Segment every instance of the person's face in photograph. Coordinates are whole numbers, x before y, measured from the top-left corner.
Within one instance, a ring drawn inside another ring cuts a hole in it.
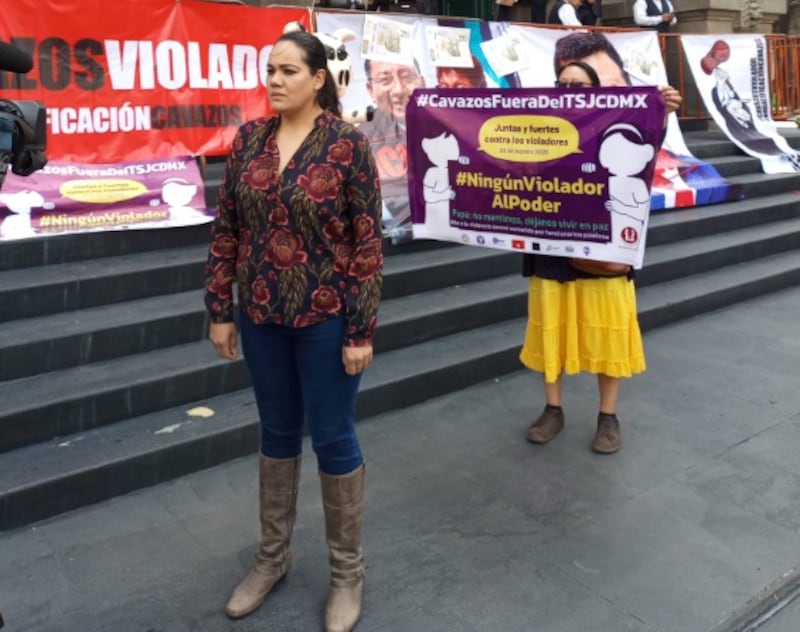
[[[598,75],[601,87],[626,87],[629,85],[621,68],[605,51],[599,51],[586,56],[580,60],[592,67]]]
[[[406,116],[406,106],[414,89],[424,87],[424,81],[414,66],[372,61],[370,65],[370,79],[367,85],[368,92],[378,108],[394,118],[404,121]]]
[[[437,83],[437,88],[476,88],[485,87],[485,82],[477,81],[473,71],[471,76],[459,69],[455,68],[440,68],[438,72]]]

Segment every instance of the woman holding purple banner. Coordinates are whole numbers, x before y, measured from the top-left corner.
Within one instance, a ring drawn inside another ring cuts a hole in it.
[[[267,67],[267,89],[275,117],[251,121],[239,128],[226,163],[206,269],[205,300],[211,322],[209,336],[221,358],[237,358],[237,331],[233,316],[238,315],[242,350],[253,384],[260,422],[259,497],[261,536],[254,562],[227,602],[226,613],[237,620],[257,610],[291,566],[290,544],[296,513],[304,423],[308,425],[320,477],[330,569],[330,585],[325,613],[325,632],[350,632],[361,614],[364,568],[362,554],[365,466],[354,424],[355,402],[362,372],[371,364],[382,282],[381,199],[378,174],[366,136],[341,118],[337,90],[328,69],[325,48],[319,39],[304,31],[284,34],[272,48]],[[238,306],[234,306],[232,285],[238,283]]]
[[[543,373],[546,405],[544,410],[528,429],[527,440],[537,444],[546,444],[564,428],[565,417],[562,407],[562,375],[585,371],[597,375],[600,398],[596,431],[591,447],[596,453],[609,454],[619,451],[621,443],[620,425],[616,415],[617,400],[622,379],[645,370],[645,358],[637,312],[633,270],[628,265],[537,255],[526,255],[523,274],[530,277],[528,321],[524,345],[520,357],[523,364],[532,370]],[[617,52],[601,33],[575,33],[558,42],[556,50],[557,87],[568,89],[590,89],[601,86],[628,86],[628,80]],[[661,91],[665,101],[667,114],[679,109],[681,95],[673,87],[663,87]]]

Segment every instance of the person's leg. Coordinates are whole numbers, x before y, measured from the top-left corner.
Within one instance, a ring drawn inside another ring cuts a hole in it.
[[[621,383],[621,379],[602,374],[597,375],[600,398],[600,407],[599,409],[601,414],[616,415],[617,402]]]
[[[549,442],[563,429],[565,421],[561,405],[562,374],[565,366],[564,358],[568,355],[568,341],[562,334],[567,329],[562,322],[566,316],[565,306],[569,303],[567,286],[558,282],[543,279],[533,276],[529,284],[528,317],[523,348],[520,355],[521,362],[530,369],[541,373],[543,377],[546,405],[543,411],[528,428],[526,437],[531,443],[542,444]]]
[[[621,442],[621,434],[619,422],[616,416],[616,408],[622,379],[598,373],[597,379],[600,396],[600,403],[596,433],[592,443],[592,450],[599,453],[606,454],[616,453],[620,448]]]
[[[560,408],[562,403],[562,376],[560,375],[555,382],[549,383],[545,381],[544,385],[547,404],[553,407]]]
[[[295,518],[301,459],[303,411],[298,375],[294,363],[293,342],[286,329],[273,325],[255,325],[243,312],[240,319],[242,347],[253,385],[261,422],[261,452],[259,467],[261,542],[252,567],[245,578],[234,590],[226,606],[226,613],[232,618],[241,618],[257,609],[264,601],[271,590],[285,575],[291,563],[290,544]]]
[[[261,454],[274,459],[292,458],[300,455],[302,450],[303,426],[304,413],[301,386],[295,358],[295,343],[290,329],[276,325],[256,325],[242,312],[240,326],[243,352],[252,382],[261,425]]]
[[[298,331],[297,356],[312,442],[318,460],[331,574],[330,585],[325,614],[325,632],[349,631],[354,627],[361,614],[364,569],[363,565],[362,540],[365,465],[355,431],[355,403],[361,375],[349,376],[345,373],[342,358],[345,322],[343,318],[336,318]]]
[[[554,382],[544,382],[546,405],[542,413],[530,426],[527,432],[527,440],[533,443],[542,444],[549,442],[564,428],[565,418],[562,407],[562,378],[560,374]]]
[[[321,323],[296,330],[296,360],[302,386],[302,395],[314,451],[317,457],[320,470],[325,474],[342,475],[353,471],[362,464],[363,458],[355,431],[355,405],[361,375],[350,376],[345,373],[342,357],[345,323],[344,318],[331,318]]]

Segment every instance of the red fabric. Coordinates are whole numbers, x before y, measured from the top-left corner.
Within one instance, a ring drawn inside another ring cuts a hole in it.
[[[86,163],[107,163],[183,155],[225,155],[237,128],[247,120],[270,114],[263,77],[270,48],[290,21],[298,21],[308,28],[311,24],[310,9],[255,7],[190,0],[141,0],[110,4],[96,0],[15,0],[0,3],[0,39],[8,40],[32,55],[35,68],[24,76],[0,72],[0,92],[3,98],[41,101],[48,108],[47,153],[50,158]],[[122,120],[132,113],[133,130]]]

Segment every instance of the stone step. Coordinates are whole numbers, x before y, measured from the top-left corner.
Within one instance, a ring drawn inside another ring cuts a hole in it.
[[[25,318],[4,323],[0,329],[0,382],[155,350],[161,348],[198,341],[206,334],[208,324],[201,290],[176,293],[38,317]]]
[[[204,336],[207,325],[200,289],[210,227],[196,227],[58,236],[0,245],[0,460],[0,529],[7,529],[207,467],[257,449],[257,417],[243,361],[229,362],[218,359]],[[513,253],[429,241],[387,247],[386,282],[374,364],[364,377],[358,418],[366,419],[517,370],[526,308],[526,281],[519,276],[520,258]],[[740,202],[654,213],[650,225],[645,268],[638,273],[640,322],[646,330],[800,283],[800,212],[797,205],[800,174],[766,176],[757,161],[744,155],[718,132],[691,132],[685,139],[696,156],[706,158],[746,194]],[[210,161],[205,195],[215,197],[223,161]],[[209,418],[190,416],[186,410],[204,404],[217,413]],[[800,134],[786,131],[789,142],[800,145]]]
[[[196,341],[116,358],[0,382],[0,452],[181,404],[200,398],[214,396],[246,386],[246,374],[240,362],[226,363],[217,359],[203,336],[204,317],[198,301],[193,307]],[[385,302],[381,311],[382,331],[376,343],[381,351],[395,349],[525,314],[524,281],[516,275],[480,281],[414,292]],[[716,234],[700,236],[648,248],[646,267],[637,274],[639,284],[642,288],[679,279],[687,279],[710,270],[733,268],[782,252],[796,250],[800,245],[800,217]],[[137,308],[127,310],[128,328],[138,327],[130,316],[145,312]],[[32,355],[47,355],[49,342],[45,339]],[[76,352],[92,345],[84,340],[72,342]],[[505,252],[505,258],[519,270],[520,259]],[[90,340],[98,328],[87,322],[85,334]],[[171,328],[180,328],[180,313],[173,319]],[[187,307],[175,302],[171,309],[183,310]],[[16,357],[23,358],[25,349],[16,349]],[[471,259],[476,270],[481,267],[479,259]],[[117,319],[125,318],[126,311],[120,308]],[[718,288],[707,286],[706,291],[713,294]],[[474,256],[476,249],[463,248]],[[398,257],[398,262],[405,263],[406,257]],[[29,370],[37,371],[35,363]]]
[[[154,252],[148,252],[31,268],[8,270],[0,275],[0,322],[22,319],[130,301],[136,299],[189,291],[203,286],[207,245],[196,245]],[[477,273],[486,278],[510,271],[506,253],[477,248],[468,249],[428,241],[424,246],[401,251],[397,248],[387,251],[385,296],[391,297],[475,279],[474,259],[483,261]],[[425,275],[416,274],[425,269]],[[402,251],[402,256],[392,255]]]
[[[744,199],[754,200],[771,194],[788,192],[800,190],[800,172],[795,173],[777,174],[750,173],[731,177],[726,179],[733,185],[739,185],[742,189],[744,195]]]
[[[188,418],[184,407],[160,411],[101,428],[86,428],[72,436],[0,454],[0,529],[9,528],[219,463],[252,451],[257,447],[257,416],[250,392],[244,391],[210,399],[197,397],[191,406],[204,405],[217,412],[211,419]],[[380,354],[364,377],[359,400],[358,414],[361,419],[406,406],[519,369],[516,355],[524,325],[519,319],[483,327],[478,332],[464,332]]]
[[[705,160],[710,160],[716,157],[731,156],[747,156],[744,152],[731,142],[723,132],[718,130],[692,131],[683,135],[690,152],[696,157]],[[800,129],[795,128],[779,127],[777,133],[786,140],[789,146],[795,149],[800,148]],[[760,160],[756,170],[761,171]]]
[[[201,340],[208,327],[199,290],[186,291],[38,317],[30,317],[7,322],[0,330],[0,381],[13,379]],[[644,285],[797,247],[798,211],[796,194],[770,195],[767,206],[759,206],[749,199],[729,204],[656,214],[651,220],[645,269],[639,273],[639,284]],[[515,254],[465,247],[456,247],[446,252],[432,249],[397,257],[387,257],[385,301],[381,313],[382,326],[376,344],[381,348],[393,348],[418,335],[416,326],[408,327],[398,321],[387,327],[387,317],[398,303],[397,314],[410,313],[414,300],[405,305],[391,298],[420,296],[417,303],[423,307],[418,324],[429,324],[442,312],[451,313],[449,294],[463,292],[478,280],[516,273],[520,267]],[[496,288],[482,287],[479,293],[515,305],[519,297],[502,295],[506,287],[501,281]],[[466,311],[465,321],[478,324],[490,315],[480,310]],[[440,323],[433,331],[437,334],[453,330]],[[461,266],[460,279],[450,275],[457,262]]]
[[[741,156],[745,155],[738,147],[725,138],[721,137],[715,138],[711,137],[707,138],[699,138],[693,137],[690,146],[687,138],[687,145],[693,156],[702,160],[708,160],[719,157],[732,156]]]
[[[174,339],[167,346],[115,357],[42,373],[34,364],[27,370],[36,372],[0,383],[0,452],[70,434],[245,387],[248,383],[243,361],[228,362],[218,359],[204,335],[202,308],[195,304],[190,315],[195,324],[196,338],[191,342],[180,344]],[[381,326],[375,341],[378,354],[489,324],[495,321],[525,315],[525,281],[517,275],[442,288],[384,301],[380,313]],[[101,338],[113,339],[113,329],[133,329],[135,342],[146,338],[135,334],[137,309],[117,314],[117,323],[110,333],[100,331],[87,319],[83,339]],[[30,355],[47,356],[54,346],[49,339],[7,350],[0,357],[25,362],[25,352],[30,350]],[[162,312],[173,311],[168,330],[180,330],[187,307],[177,302],[163,301]],[[64,340],[77,355],[82,351],[81,340]],[[120,352],[130,351],[129,342],[122,341]]]
[[[718,269],[641,288],[638,293],[638,305],[642,330],[647,330],[705,313],[786,288],[800,284],[800,252],[794,250],[752,261],[729,265]]]
[[[800,216],[800,199],[797,193],[793,191],[766,196],[757,200],[747,199],[722,204],[658,212],[652,214],[649,223],[647,239],[648,248],[657,245],[679,241],[683,239],[724,232],[792,218]]]
[[[706,160],[714,167],[722,177],[727,178],[738,176],[761,171],[761,164],[759,159],[745,155],[731,155],[727,156],[713,157]]]
[[[723,140],[729,142],[726,134],[717,127],[711,129],[695,130],[683,134],[688,145],[700,141],[716,141]],[[780,123],[776,126],[777,133],[785,139],[792,146],[800,140],[800,129],[796,124],[788,125]]]
[[[693,237],[670,243],[647,248],[645,265],[636,277],[640,285],[645,286],[690,276],[701,272],[735,265],[783,252],[800,248],[800,216],[786,220],[734,230],[723,233]]]
[[[201,287],[207,243],[173,248],[164,247],[153,251],[138,252],[94,260],[76,260],[58,264],[7,270],[0,275],[0,322],[92,307],[170,293],[182,292]],[[758,222],[758,214],[773,215],[786,208],[786,199],[778,194],[792,192],[800,188],[800,174],[765,175],[760,173],[732,177],[731,181],[745,188],[746,198],[739,202],[681,210],[654,213],[649,241],[658,243],[659,218],[680,216],[695,219],[703,214],[720,220],[720,213],[742,216],[753,214],[750,222]],[[428,283],[436,282],[443,286],[441,271],[448,275],[450,271],[431,260],[440,258],[442,248],[449,248],[452,254],[462,249],[453,244],[440,244],[428,241],[387,248],[387,262],[393,254],[402,254],[409,267],[415,265],[415,257],[425,260],[436,268],[424,279]],[[415,281],[406,274],[398,276],[398,293],[412,293]],[[166,235],[176,229],[151,231],[154,245],[168,244]],[[714,230],[725,230],[726,221],[714,221]],[[116,243],[118,233],[106,233],[107,237]],[[178,235],[192,235],[177,228]],[[391,282],[386,292],[393,292]]]
[[[203,398],[210,397],[245,387],[248,379],[242,361],[227,363],[217,359],[208,342],[196,342],[18,379],[0,383],[0,453],[33,443],[63,436]]]
[[[208,244],[210,239],[210,224],[183,227],[143,230],[111,231],[47,236],[8,242],[0,242],[0,272],[24,268],[30,268],[114,257],[144,252],[151,253],[161,250],[180,248],[196,244]]]
[[[258,443],[257,414],[250,390],[242,390],[212,398],[197,398],[178,407],[162,410],[100,428],[86,429],[66,437],[29,446],[0,455],[0,529],[10,529],[130,491],[172,479],[256,451]],[[358,413],[361,420],[469,386],[520,369],[518,356],[525,325],[524,318],[515,318],[379,354],[363,380]],[[640,321],[645,331],[786,287],[800,282],[800,253],[793,251],[641,288],[638,293]],[[189,415],[188,408],[197,406],[209,407],[216,414],[206,418]]]
[[[182,292],[202,287],[203,279],[203,265],[208,246],[194,245],[151,252],[142,252],[97,260],[85,260],[46,266],[9,270],[0,274],[0,322],[28,318],[110,304],[159,295]]]
[[[73,312],[8,322],[0,330],[0,382],[46,373],[199,341],[206,338],[208,323],[200,291],[191,291]],[[381,323],[375,342],[376,352],[387,350],[491,322],[495,310],[520,312],[524,307],[513,287],[522,292],[524,288],[517,274],[440,288],[382,301],[379,317]]]
[[[204,337],[207,325],[199,289],[36,317],[32,316],[7,322],[0,329],[0,381],[13,379],[200,340]],[[797,243],[796,217],[800,216],[795,193],[768,196],[761,207],[751,200],[721,205],[655,214],[651,221],[645,270],[640,273],[639,283],[644,284],[734,262],[736,257],[753,258],[795,247]],[[387,257],[385,301],[381,319],[385,325],[391,297],[410,296],[427,289],[434,291],[430,317],[437,315],[436,291],[459,292],[463,284],[519,270],[513,254],[465,247],[456,247],[446,252],[432,249],[397,257]],[[383,327],[377,343],[396,347],[404,337],[414,334],[401,328]],[[442,267],[455,265],[455,260],[469,268],[452,288],[447,288],[453,270]],[[739,232],[725,237],[716,237],[718,231]],[[656,246],[679,242],[676,247],[667,249]],[[495,296],[495,290],[485,289],[480,292]],[[687,242],[705,236],[707,241]],[[469,318],[483,317],[482,312],[477,312]],[[419,270],[425,270],[425,279],[420,279]],[[487,268],[486,255],[494,261]],[[86,292],[86,283],[81,283],[81,291]]]

